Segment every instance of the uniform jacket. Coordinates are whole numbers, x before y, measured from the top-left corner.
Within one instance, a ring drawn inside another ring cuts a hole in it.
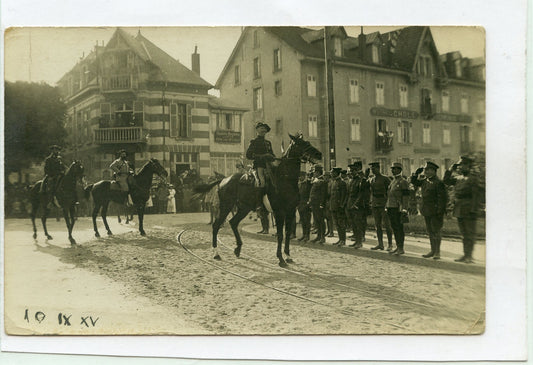
[[[45,160],[45,165],[44,170],[46,175],[50,177],[56,177],[65,172],[66,167],[59,156],[55,156],[51,153]]]
[[[331,179],[330,183],[329,200],[329,209],[332,211],[343,210],[345,206],[346,202],[347,190],[346,184],[340,177]]]
[[[110,168],[116,175],[116,180],[124,191],[127,191],[128,186],[127,182],[128,174],[129,176],[130,167],[128,161],[123,160],[120,158],[117,159],[111,163]]]
[[[309,200],[312,182],[307,179],[298,182],[299,199],[300,205],[306,205]]]
[[[328,191],[327,193],[328,186],[327,188],[327,183],[322,176],[313,179],[311,186],[309,197],[309,205],[313,207],[323,206],[324,208],[326,205],[327,197]]]
[[[266,160],[264,157],[260,157],[260,155],[269,154],[274,155],[272,148],[271,142],[267,140],[261,136],[257,136],[256,138],[251,140],[248,148],[246,152],[246,156],[248,160],[253,160],[253,168],[262,167],[266,168]]]
[[[374,207],[385,207],[387,200],[387,194],[388,188],[390,184],[390,179],[383,175],[374,175],[369,181],[371,196],[370,194],[371,206]]]
[[[347,193],[346,203],[347,209],[355,209],[355,205],[360,209],[368,207],[369,203],[370,193],[370,187],[368,181],[361,172],[355,175],[351,182],[349,191]]]
[[[387,200],[386,207],[391,208],[408,209],[408,204],[410,191],[409,190],[409,184],[405,178],[401,176],[394,177],[389,185],[387,196]]]
[[[476,178],[472,176],[465,176],[461,175],[456,177],[452,176],[452,172],[448,170],[445,174],[443,180],[444,184],[449,185],[455,185],[455,202],[453,215],[458,218],[465,218],[475,216],[477,212],[479,201],[479,196],[480,194],[478,182]]]
[[[444,183],[436,176],[430,178],[420,179],[416,176],[411,176],[411,183],[416,187],[421,187],[422,199],[421,214],[424,216],[433,216],[444,215],[446,210],[447,194]]]

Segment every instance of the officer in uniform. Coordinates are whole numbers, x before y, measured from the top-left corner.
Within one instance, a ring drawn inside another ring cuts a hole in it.
[[[304,173],[306,172],[301,172],[300,179],[298,184],[299,196],[299,202],[298,209],[303,235],[297,240],[302,241],[310,241],[311,219],[311,210],[308,204],[310,194],[311,186],[312,172]]]
[[[385,207],[387,200],[387,193],[390,182],[389,178],[381,174],[380,169],[380,162],[373,162],[369,164],[373,175],[369,180],[370,194],[370,203],[373,217],[375,223],[378,245],[370,249],[375,250],[384,250],[383,237],[383,227],[385,227],[388,243],[387,251],[392,251],[392,231],[388,217],[385,211]]]
[[[131,205],[131,198],[129,194],[128,177],[133,174],[133,172],[130,167],[130,164],[127,160],[127,152],[123,149],[118,152],[119,157],[110,164],[109,168],[114,172],[115,176],[115,180],[118,185],[118,189],[125,193],[125,205]],[[111,188],[113,190],[114,183],[113,185],[112,183]]]
[[[317,237],[311,242],[317,242],[321,244],[325,244],[325,217],[324,212],[326,207],[327,197],[327,183],[324,179],[323,174],[323,167],[318,164],[314,166],[313,179],[311,183],[311,187],[308,204],[311,208],[315,225],[317,230]]]
[[[329,208],[332,214],[338,232],[339,240],[334,245],[342,246],[346,244],[346,223],[345,208],[347,192],[346,184],[340,175],[342,170],[340,167],[334,167],[331,171],[331,187],[329,201]]]
[[[61,147],[57,145],[51,145],[50,148],[51,152],[49,156],[47,156],[45,160],[45,164],[44,168],[45,176],[42,182],[40,192],[41,194],[46,192],[50,193],[48,206],[53,205],[60,207],[55,198],[55,194],[61,177],[64,175],[66,168],[59,154]]]
[[[455,202],[453,214],[457,219],[460,230],[463,236],[463,241],[464,255],[454,261],[468,263],[472,263],[472,254],[476,236],[476,221],[478,210],[480,191],[477,179],[471,175],[471,171],[473,160],[466,156],[462,156],[460,161],[452,166],[449,170],[446,171],[443,179],[444,185],[455,185]],[[459,175],[456,174],[458,169]]]
[[[362,171],[362,161],[356,161],[350,166],[352,170],[352,176],[353,176],[347,196],[347,208],[353,221],[354,239],[355,242],[349,247],[361,248],[364,236],[367,212],[368,210],[369,198],[370,190],[367,179]]]
[[[421,256],[427,258],[432,257],[435,259],[440,259],[441,232],[443,225],[443,218],[446,210],[447,194],[444,183],[437,177],[436,173],[439,166],[432,162],[428,161],[424,167],[417,169],[415,173],[411,178],[411,182],[415,188],[420,186],[422,195],[421,213],[424,217],[427,231],[429,236],[431,248],[430,252]]]
[[[327,194],[325,211],[326,227],[326,231],[325,235],[329,237],[333,237],[334,235],[334,225],[333,220],[334,218],[332,213],[330,209],[329,201],[331,194],[332,183],[331,174],[330,172],[325,172],[324,175],[324,180],[326,181],[327,185]]]
[[[388,252],[390,253],[398,255],[404,254],[404,241],[405,237],[404,228],[402,220],[402,216],[407,214],[407,210],[409,202],[409,196],[410,194],[408,181],[402,176],[403,165],[400,163],[395,162],[391,167],[393,178],[388,187],[386,209],[394,235],[396,243],[396,250]]]
[[[275,158],[272,148],[271,142],[264,137],[271,129],[268,124],[259,121],[256,125],[257,138],[251,140],[246,153],[246,158],[253,161],[253,168],[256,172],[258,180],[257,198],[258,198],[257,206],[259,207],[263,196],[266,192],[266,183],[265,170],[267,167],[267,162],[272,162]]]

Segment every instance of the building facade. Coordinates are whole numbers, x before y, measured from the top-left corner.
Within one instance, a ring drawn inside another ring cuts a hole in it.
[[[89,55],[80,59],[73,69],[64,75],[58,84],[68,108],[67,129],[69,133],[69,145],[65,155],[66,159],[81,159],[85,165],[88,177],[92,181],[111,178],[110,163],[115,159],[117,150],[124,149],[128,152],[128,157],[138,169],[151,158],[157,158],[173,177],[189,170],[194,170],[204,179],[221,166],[218,162],[221,156],[226,160],[236,158],[237,154],[242,154],[242,115],[247,111],[233,102],[226,104],[207,93],[213,86],[200,77],[200,56],[196,50],[192,56],[192,71],[185,67],[139,33],[134,37],[119,27],[106,45],[97,45]],[[224,166],[223,174],[233,170]],[[217,123],[218,117],[224,118],[224,122]],[[216,167],[211,164],[216,161]]]
[[[409,27],[382,34],[378,32],[349,37],[343,27],[327,27],[319,30],[295,27],[250,27],[245,28],[216,84],[222,98],[230,100],[245,100],[251,112],[243,116],[245,145],[255,135],[254,126],[257,121],[264,121],[272,126],[269,136],[277,154],[288,141],[287,133],[300,132],[324,153],[324,166],[345,166],[349,163],[358,160],[368,163],[375,160],[380,161],[386,172],[392,162],[403,162],[405,173],[411,173],[428,159],[447,167],[462,154],[485,150],[485,67],[483,59],[466,59],[457,52],[440,55],[437,50],[429,27]]]

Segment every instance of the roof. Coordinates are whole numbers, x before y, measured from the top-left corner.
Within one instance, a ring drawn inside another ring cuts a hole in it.
[[[324,50],[322,42],[309,43],[303,36],[307,34],[306,38],[314,38],[321,39],[318,34],[323,33],[323,30],[315,30],[307,28],[282,26],[276,26],[274,27],[264,27],[265,30],[273,34],[302,54],[309,57],[324,57]]]
[[[210,96],[208,102],[210,108],[219,109],[233,110],[244,111],[248,111],[249,107],[241,105],[240,105],[234,101],[228,99],[220,98],[214,96]]]
[[[392,59],[392,64],[397,64],[402,69],[411,71],[414,67],[420,44],[427,27],[417,26],[412,26],[410,27],[402,28],[399,34],[396,47]]]

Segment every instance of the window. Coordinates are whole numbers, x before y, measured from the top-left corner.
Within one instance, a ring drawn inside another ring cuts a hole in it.
[[[388,131],[387,123],[386,120],[382,119],[377,119],[376,122],[378,134],[380,133],[384,133]]]
[[[400,101],[400,107],[406,108],[407,106],[408,108],[408,90],[406,85],[400,85],[399,89]]]
[[[422,88],[421,91],[421,101],[422,99],[421,108],[421,112],[425,114],[432,114],[433,112],[432,97],[432,93],[430,89]]]
[[[430,123],[424,122],[423,125],[423,144],[430,144],[431,142],[431,134]]]
[[[336,37],[334,39],[334,55],[337,57],[342,57],[343,52],[342,45],[342,41],[340,38]]]
[[[111,122],[111,104],[109,103],[101,103],[100,106],[100,127],[103,128],[109,127]]]
[[[274,85],[275,95],[278,96],[282,95],[282,91],[281,80],[276,80]]]
[[[275,124],[275,134],[277,135],[281,135],[283,131],[282,120],[280,119],[276,119]]]
[[[461,61],[459,58],[457,61],[456,59],[454,63],[455,69],[455,76],[459,78],[462,77],[462,72]]]
[[[260,63],[260,59],[261,58],[257,57],[253,59],[254,75],[254,79],[260,78],[261,76]]]
[[[274,50],[274,71],[280,71],[281,69],[281,51],[279,48]]]
[[[405,144],[412,143],[412,122],[406,121],[398,121],[398,142],[401,143]]]
[[[443,90],[442,93],[442,111],[445,112],[449,112],[449,103],[450,99],[449,92],[445,90]]]
[[[141,126],[143,125],[144,117],[144,105],[142,101],[134,101],[133,106],[134,117],[133,118],[133,122],[135,126]]]
[[[469,102],[468,97],[466,94],[462,94],[461,99],[461,113],[468,113],[469,109]]]
[[[443,124],[443,144],[446,145],[450,145],[451,143],[451,134],[450,125],[448,124]]]
[[[253,102],[254,110],[260,110],[263,108],[262,103],[262,88],[257,88],[253,90]]]
[[[349,95],[349,99],[350,103],[358,103],[359,101],[359,89],[358,80],[352,79],[348,82],[350,82],[349,86],[349,90],[350,94]]]
[[[241,131],[242,115],[240,114],[234,114],[234,119],[233,130],[239,132]]]
[[[399,162],[402,164],[402,172],[404,176],[408,176],[411,175],[412,166],[414,165],[414,160],[409,158],[401,158]]]
[[[358,118],[352,117],[351,119],[350,138],[351,141],[359,141],[361,140],[360,129],[360,119]]]
[[[253,35],[253,46],[254,48],[258,48],[260,46],[258,30],[254,30]]]
[[[385,102],[384,97],[384,83],[382,82],[376,82],[376,104],[379,105],[384,105]]]
[[[234,69],[234,74],[235,72],[234,79],[234,85],[239,85],[240,83],[240,66],[238,65],[236,65]]]
[[[183,104],[171,103],[170,108],[170,137],[186,138],[191,136],[191,123],[192,119],[191,110],[191,105]]]
[[[318,129],[317,116],[315,115],[310,115],[309,114],[308,119],[309,137],[317,137],[318,135]]]
[[[379,50],[378,46],[376,45],[372,45],[371,50],[372,48],[372,62],[375,63],[380,63]]]
[[[316,79],[314,75],[307,75],[307,92],[308,96],[312,97],[316,97]]]

